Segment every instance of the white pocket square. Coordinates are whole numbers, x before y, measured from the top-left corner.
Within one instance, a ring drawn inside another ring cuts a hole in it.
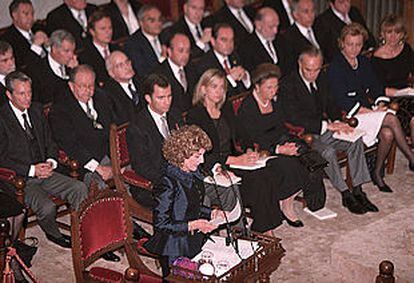
[[[356,96],[356,92],[350,92],[346,95],[351,96]]]

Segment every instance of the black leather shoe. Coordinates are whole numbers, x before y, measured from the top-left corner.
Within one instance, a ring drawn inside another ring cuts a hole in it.
[[[383,181],[382,180],[383,185],[379,185],[377,181],[374,178],[372,181],[374,185],[376,185],[381,192],[393,193],[392,192],[394,191]]]
[[[282,211],[282,215],[284,219],[288,224],[289,225],[293,227],[299,228],[300,227],[304,227],[304,223],[300,220],[297,220],[293,221],[289,219],[285,216],[283,212]]]
[[[66,235],[62,235],[61,237],[57,238],[51,235],[47,234],[46,235],[47,239],[52,242],[62,247],[63,248],[71,248],[71,239],[70,237]]]
[[[114,262],[119,262],[121,260],[119,256],[118,256],[112,252],[108,252],[104,254],[103,253],[102,257],[104,260]]]
[[[353,188],[353,194],[356,199],[365,209],[365,210],[373,212],[377,212],[379,211],[378,207],[371,202],[368,198],[365,192],[363,192],[361,186],[356,186],[358,187]]]
[[[343,206],[347,208],[351,213],[358,214],[363,214],[367,212],[367,211],[364,207],[354,196],[349,190],[345,190],[347,191],[342,192],[342,202]]]
[[[143,238],[150,238],[151,236],[151,234],[150,234],[146,231],[139,225],[137,223],[133,222],[133,237],[134,239],[139,240]]]

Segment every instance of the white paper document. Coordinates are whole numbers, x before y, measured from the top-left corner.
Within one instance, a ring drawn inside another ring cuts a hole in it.
[[[230,165],[230,168],[236,169],[247,170],[254,170],[266,167],[266,164],[268,160],[275,158],[277,158],[277,156],[269,156],[265,157],[260,157],[255,164],[250,166],[236,165]]]
[[[231,212],[227,212],[227,219],[229,223],[235,222],[236,221],[240,218],[241,214],[241,208],[240,201],[237,201],[237,203]],[[216,219],[210,221],[211,224],[216,225],[221,225],[227,222],[222,214],[221,217],[217,217]]]
[[[199,261],[201,259],[205,259],[206,254],[212,262],[214,269],[215,275],[218,277],[222,275],[229,270],[241,262],[241,260],[231,245],[226,246],[224,237],[215,236],[211,236],[213,241],[209,240],[206,242],[202,248],[202,251],[198,254],[191,260],[195,261]],[[238,243],[239,255],[244,259],[245,259],[253,255],[255,251],[259,249],[259,244],[254,241],[240,240],[239,238]]]
[[[229,187],[233,185],[241,183],[241,178],[233,174],[215,174],[214,177],[214,181],[212,176],[208,176],[204,178],[204,182],[210,184],[216,185],[224,187]],[[229,176],[232,179],[230,180],[229,181]]]
[[[319,210],[312,212],[314,211],[310,211],[307,207],[303,209],[305,212],[315,217],[320,220],[324,220],[332,218],[335,218],[337,215],[337,213],[325,207]]]
[[[366,134],[365,131],[357,128],[354,128],[352,132],[347,133],[341,132],[336,132],[333,134],[333,138],[350,142],[354,142]]]
[[[414,88],[408,87],[407,88],[401,89],[396,92],[394,96],[395,97],[402,97],[409,96],[414,97]]]

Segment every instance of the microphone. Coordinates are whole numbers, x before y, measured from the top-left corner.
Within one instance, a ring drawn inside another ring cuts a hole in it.
[[[211,177],[213,181],[213,188],[214,188],[220,209],[223,211],[227,235],[225,241],[227,247],[231,244],[239,258],[242,259],[241,254],[240,256],[238,246],[237,242],[237,239],[234,237],[230,227],[230,223],[228,219],[227,214],[224,212],[223,207],[224,207],[221,200],[218,189],[218,186],[213,174],[212,173],[207,171],[202,168],[200,168],[202,173],[207,176]]]

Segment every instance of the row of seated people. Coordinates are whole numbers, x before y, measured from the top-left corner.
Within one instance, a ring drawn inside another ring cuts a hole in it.
[[[199,77],[208,68],[218,68],[227,73],[230,96],[243,92],[251,87],[249,74],[258,64],[267,62],[276,64],[282,69],[282,77],[297,68],[298,54],[308,46],[314,46],[322,50],[325,63],[329,63],[339,50],[337,43],[342,28],[353,21],[367,28],[365,22],[358,10],[350,5],[350,1],[330,1],[329,8],[315,19],[315,5],[312,0],[290,1],[264,1],[264,6],[254,14],[242,1],[227,1],[221,10],[204,19],[205,5],[204,0],[185,1],[183,8],[184,15],[170,27],[163,29],[161,11],[155,6],[141,5],[133,1],[117,0],[98,9],[85,1],[68,1],[49,13],[46,26],[50,39],[45,33],[33,26],[33,7],[29,0],[12,1],[9,8],[13,23],[1,38],[11,44],[14,49],[17,67],[30,75],[34,81],[34,100],[44,104],[55,100],[56,91],[62,87],[62,81],[67,81],[69,69],[80,63],[91,65],[96,71],[98,86],[114,85],[105,65],[105,60],[111,52],[124,47],[137,76],[141,78],[153,71],[162,73],[172,80],[174,97],[173,106],[181,112],[187,111],[191,105],[191,96]],[[406,87],[413,68],[413,54],[410,46],[405,42],[406,32],[400,18],[388,15],[381,23],[379,39],[381,43],[372,58],[376,73],[386,90],[386,95],[392,97],[398,89]],[[406,99],[401,102],[402,109],[398,113],[407,135],[413,126],[411,101]],[[173,48],[169,45],[171,37],[177,33],[187,35],[190,45],[190,58],[180,55],[180,49],[188,45]],[[363,47],[363,51],[375,47],[374,36],[369,32]],[[4,95],[4,80],[7,70],[0,71],[0,90]],[[74,36],[74,41],[61,31],[51,36],[59,27],[67,30]],[[122,47],[112,42],[120,38],[120,33],[126,41]],[[220,23],[232,27],[223,29]],[[51,50],[47,55],[46,45]],[[6,100],[2,94],[0,102]],[[392,35],[391,29],[398,30]]]

